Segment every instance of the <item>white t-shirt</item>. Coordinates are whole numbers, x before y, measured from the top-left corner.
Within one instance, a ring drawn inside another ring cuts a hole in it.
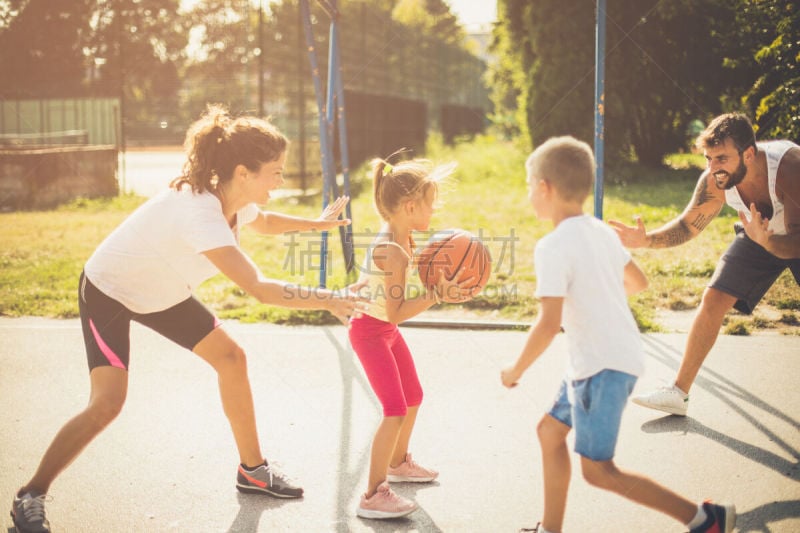
[[[631,259],[630,253],[624,248],[615,232],[602,222],[588,214],[564,219],[554,230],[539,241],[535,247],[534,258],[537,281],[536,297],[564,297],[562,322],[568,339],[568,358],[567,375],[570,380],[585,379],[605,369],[617,370],[638,376],[644,372],[644,352],[637,326],[628,305],[623,280],[624,268]]]
[[[164,310],[189,298],[193,290],[204,281],[218,273],[217,269],[201,252],[225,246],[238,246],[239,228],[255,220],[260,210],[255,204],[250,204],[237,213],[236,226],[232,229],[225,219],[219,199],[208,191],[197,195],[187,188],[179,191],[169,189],[150,199],[133,213],[102,242],[85,265],[85,273],[89,280],[104,293],[136,313],[150,313]]]

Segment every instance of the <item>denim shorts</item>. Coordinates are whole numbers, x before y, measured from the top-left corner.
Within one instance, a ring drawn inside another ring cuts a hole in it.
[[[778,258],[750,239],[745,233],[740,223],[734,225],[736,236],[719,261],[709,286],[737,298],[734,308],[744,314],[751,314],[758,303],[786,268],[790,269],[796,281],[800,284],[800,258],[788,259]]]
[[[623,410],[638,378],[633,375],[618,371],[606,369],[588,378],[569,382],[563,380],[554,403],[548,414],[554,418],[575,430],[575,452],[588,459],[595,461],[607,461],[613,459]]]

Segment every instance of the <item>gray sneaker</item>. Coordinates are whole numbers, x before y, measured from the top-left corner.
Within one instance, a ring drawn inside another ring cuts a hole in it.
[[[632,397],[632,402],[642,406],[680,416],[685,416],[688,409],[689,396],[685,393],[673,385],[674,386],[662,387],[647,393]]]
[[[11,514],[12,519],[18,533],[48,533],[51,531],[49,523],[45,516],[45,511],[44,504],[46,500],[46,494],[40,494],[35,491],[29,491],[21,495],[18,493],[13,500]]]
[[[276,469],[274,465],[270,465],[266,462],[253,470],[248,470],[242,465],[239,466],[237,476],[237,489],[241,492],[245,493],[266,494],[279,498],[301,498],[304,492],[302,488],[294,486],[285,475]]]

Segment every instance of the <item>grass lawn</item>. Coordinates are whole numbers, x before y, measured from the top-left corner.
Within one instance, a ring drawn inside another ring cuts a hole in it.
[[[432,142],[427,157],[437,162],[458,161],[459,167],[440,193],[441,206],[432,220],[432,229],[464,228],[480,236],[493,254],[494,270],[488,286],[480,296],[463,306],[446,306],[448,314],[531,322],[537,311],[532,255],[535,242],[552,228],[536,220],[528,203],[523,165],[526,154],[513,145],[486,137],[451,147]],[[1,213],[0,222],[6,228],[0,250],[0,316],[76,317],[77,313],[76,289],[81,268],[99,242],[144,199],[125,196],[107,200],[80,200],[52,211]],[[630,300],[641,330],[659,330],[658,311],[695,309],[717,260],[730,241],[736,215],[727,208],[699,237],[679,247],[665,250],[634,250],[633,255],[650,278],[651,288]],[[690,157],[679,157],[677,169],[651,170],[630,166],[618,171],[608,170],[603,216],[632,223],[635,214],[642,217],[648,228],[654,228],[676,216],[688,202],[699,172]],[[301,234],[266,237],[244,230],[241,243],[267,276],[312,285],[319,282],[319,235]],[[224,318],[291,323],[330,323],[331,317],[323,312],[297,312],[258,303],[220,275],[200,286],[197,294]],[[787,270],[769,292],[753,317],[730,314],[726,328],[729,333],[745,334],[753,330],[776,328],[797,335],[800,312],[800,290]],[[372,205],[370,184],[364,166],[351,175],[356,261],[362,263],[364,248],[381,225]],[[345,271],[337,232],[329,239],[329,287],[341,287],[352,281]],[[319,197],[304,200],[290,199],[272,201],[270,209],[302,216],[315,216],[321,210]],[[591,198],[585,206],[591,213]],[[428,236],[418,235],[418,244]]]

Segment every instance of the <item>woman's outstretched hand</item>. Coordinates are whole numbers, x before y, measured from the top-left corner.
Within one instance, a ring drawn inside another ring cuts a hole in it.
[[[346,218],[342,219],[338,218],[346,206],[350,199],[349,196],[340,196],[333,202],[329,204],[315,221],[317,223],[315,229],[322,230],[327,230],[333,228],[350,224],[351,220]]]

